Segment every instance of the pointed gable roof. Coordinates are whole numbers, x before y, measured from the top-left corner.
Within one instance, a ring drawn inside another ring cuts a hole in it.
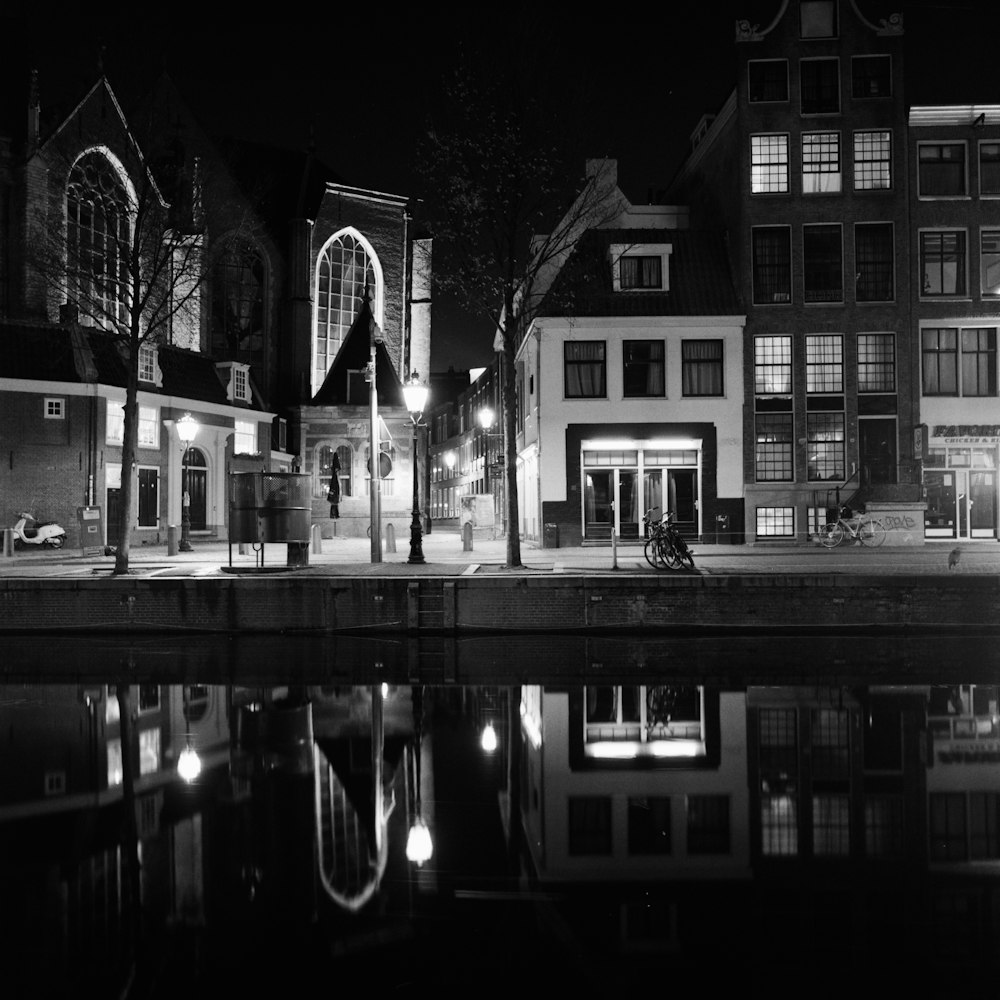
[[[370,359],[372,334],[377,325],[371,310],[370,295],[366,289],[361,301],[361,305],[338,354],[321,387],[312,400],[312,405],[331,406],[350,404],[347,393],[349,381],[347,372],[365,369]],[[376,387],[380,406],[405,406],[401,382],[384,344],[381,340],[376,345]]]

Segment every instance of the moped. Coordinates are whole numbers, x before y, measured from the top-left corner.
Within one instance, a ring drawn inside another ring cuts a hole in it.
[[[66,541],[66,531],[56,522],[37,522],[33,515],[27,512],[19,512],[19,518],[13,527],[15,548],[30,546],[61,548]]]

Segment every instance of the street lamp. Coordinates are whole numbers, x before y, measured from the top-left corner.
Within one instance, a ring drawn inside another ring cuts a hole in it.
[[[182,523],[181,540],[178,547],[180,551],[191,552],[192,548],[189,540],[190,522],[190,496],[188,486],[188,471],[184,459],[187,450],[195,438],[200,428],[198,423],[188,412],[176,422],[178,436],[182,444],[181,462],[182,466]]]
[[[404,400],[410,415],[413,428],[413,500],[409,564],[424,564],[425,560],[422,549],[422,530],[420,520],[418,489],[418,429],[428,394],[428,387],[420,382],[418,373],[414,371],[403,387]]]
[[[478,411],[478,421],[483,431],[486,447],[486,483],[494,501],[494,515],[497,516],[497,508],[500,508],[500,520],[502,525],[503,509],[501,500],[502,480],[501,475],[496,474],[497,468],[502,469],[506,456],[500,451],[493,449],[491,459],[491,440],[495,438],[503,438],[503,431],[492,432],[496,414],[491,407],[484,407]],[[501,478],[500,489],[495,488],[494,480]],[[494,525],[494,538],[497,531]]]

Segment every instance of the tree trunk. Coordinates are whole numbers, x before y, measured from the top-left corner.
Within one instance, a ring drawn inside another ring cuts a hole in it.
[[[141,891],[140,887],[141,869],[139,858],[139,842],[136,813],[135,778],[134,769],[138,751],[132,713],[132,703],[130,687],[126,684],[117,686],[117,696],[119,708],[123,785],[123,822],[121,841],[126,863],[126,889],[124,900],[130,957],[134,961],[141,943]]]
[[[115,559],[114,575],[127,574],[129,570],[129,556],[132,522],[133,497],[136,475],[135,470],[137,451],[138,423],[137,388],[138,380],[138,342],[136,338],[131,338],[129,365],[124,412],[123,445],[122,450],[118,544]]]
[[[513,340],[505,332],[500,368],[505,451],[504,473],[506,484],[507,568],[516,568],[522,566],[520,544],[518,506],[517,467],[517,406]]]

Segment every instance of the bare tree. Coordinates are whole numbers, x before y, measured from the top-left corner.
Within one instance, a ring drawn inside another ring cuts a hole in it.
[[[419,171],[427,185],[426,201],[434,231],[436,256],[434,279],[440,291],[453,296],[469,313],[493,324],[497,335],[504,423],[508,568],[521,565],[516,458],[517,413],[515,359],[519,345],[542,309],[572,315],[572,301],[553,302],[552,282],[587,230],[610,224],[624,209],[614,178],[598,169],[579,182],[564,160],[574,144],[560,147],[552,140],[561,133],[558,116],[539,99],[545,93],[532,72],[519,73],[516,62],[507,61],[501,73],[461,68],[446,89],[447,100],[444,121],[431,123],[419,153]]]
[[[68,178],[64,215],[50,205],[37,205],[29,219],[28,264],[34,280],[44,283],[48,302],[74,306],[81,322],[103,329],[118,342],[126,367],[122,469],[115,574],[128,574],[138,443],[138,393],[140,354],[143,345],[170,344],[196,349],[200,347],[203,286],[216,255],[248,232],[246,216],[233,208],[232,189],[220,172],[215,193],[203,157],[178,141],[177,128],[167,127],[168,115],[161,108],[139,117],[144,126],[143,143],[132,130],[123,150],[112,156],[96,134],[90,151],[70,161],[72,151],[66,150]],[[225,235],[209,244],[214,227]]]

